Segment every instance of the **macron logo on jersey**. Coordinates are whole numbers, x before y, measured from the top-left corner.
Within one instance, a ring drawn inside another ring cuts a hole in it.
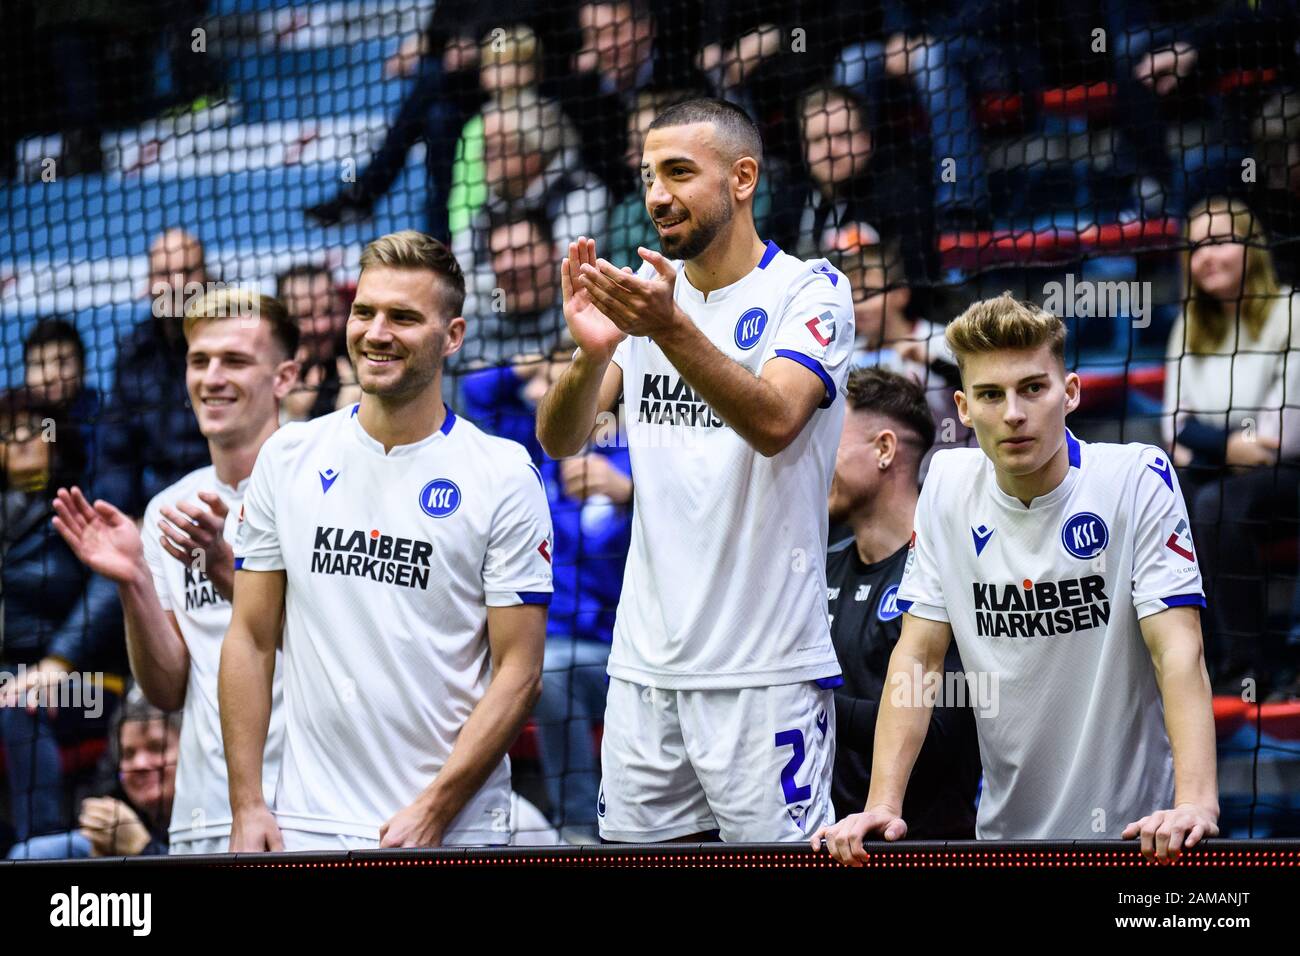
[[[975,552],[978,557],[990,539],[995,530],[987,527],[982,524],[977,528],[971,528]]]
[[[1148,463],[1147,467],[1160,477],[1171,492],[1173,489],[1173,482],[1169,462],[1162,458],[1156,458],[1153,463]]]
[[[822,275],[831,282],[832,286],[836,286],[838,282],[838,277],[830,265],[824,264],[814,267],[813,271]]]
[[[427,589],[430,573],[430,560],[434,546],[427,541],[381,534],[377,528],[368,532],[318,526],[315,531],[311,568],[312,573],[363,577],[378,582],[412,588]]]
[[[323,493],[327,493],[335,482],[339,474],[337,470],[333,468],[328,468],[318,472],[321,483]]]
[[[1086,630],[1107,624],[1111,606],[1104,590],[1106,580],[1101,574],[1086,577],[1035,583],[1027,579],[1019,585],[973,582],[977,635],[983,637],[1044,637]]]

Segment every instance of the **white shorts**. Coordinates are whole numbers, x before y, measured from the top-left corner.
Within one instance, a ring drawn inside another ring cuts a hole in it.
[[[738,689],[666,690],[647,687],[610,677],[602,746],[602,784],[597,810],[601,838],[621,842],[658,842],[718,829],[723,842],[800,842],[821,826],[834,822],[831,794],[835,723],[832,691],[811,682]]]

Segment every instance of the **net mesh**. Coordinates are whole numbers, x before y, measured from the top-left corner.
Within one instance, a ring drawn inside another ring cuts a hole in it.
[[[484,428],[523,442],[546,471],[558,532],[570,535],[549,633],[545,698],[514,750],[518,839],[584,838],[594,834],[605,661],[630,525],[626,450],[549,463],[533,438],[533,406],[567,354],[556,261],[576,236],[598,236],[601,256],[636,268],[638,246],[658,247],[639,166],[646,128],[657,113],[690,95],[718,95],[746,108],[764,134],[762,173],[752,204],[760,236],[801,257],[828,256],[854,284],[858,363],[913,373],[928,389],[941,446],[972,441],[956,417],[939,332],[972,301],[1009,290],[1066,318],[1069,364],[1084,383],[1072,430],[1088,440],[1163,444],[1178,468],[1206,581],[1206,658],[1215,692],[1224,834],[1251,836],[1300,834],[1300,598],[1296,589],[1300,440],[1294,287],[1300,254],[1300,111],[1295,0],[1064,3],[1057,0],[854,4],[752,0],[501,3],[490,0],[119,0],[16,0],[0,10],[0,338],[4,394],[3,667],[11,690],[30,678],[66,695],[59,717],[5,706],[0,843],[87,826],[100,853],[106,794],[158,802],[120,770],[120,703],[128,668],[116,588],[85,570],[48,527],[53,487],[78,483],[138,517],[152,496],[209,459],[185,394],[183,348],[172,316],[213,288],[248,286],[280,297],[301,329],[302,377],[283,405],[285,418],[311,418],[355,402],[359,393],[341,338],[363,246],[376,236],[413,227],[449,243],[465,274],[468,341],[449,364],[448,402]],[[166,833],[166,811],[136,806],[155,836]],[[151,735],[155,764],[175,759],[164,734]],[[32,678],[42,664],[81,676]]]

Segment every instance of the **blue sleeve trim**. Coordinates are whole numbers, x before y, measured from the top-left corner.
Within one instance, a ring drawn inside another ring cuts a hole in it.
[[[830,407],[834,400],[837,391],[834,381],[818,361],[802,353],[786,349],[776,349],[774,355],[792,360],[810,370],[821,379],[826,389],[827,397],[818,407],[823,409]]]
[[[236,557],[234,560],[234,569],[237,571],[242,569],[244,562],[244,558],[240,557]]]
[[[549,606],[553,597],[551,592],[516,592],[522,603],[526,605],[534,605]]]
[[[1201,594],[1185,594],[1167,597],[1159,599],[1168,607],[1193,606],[1206,607],[1206,600]]]
[[[896,606],[903,612],[909,612],[914,602],[900,599],[896,599]]]
[[[815,681],[816,685],[821,689],[832,689],[840,687],[844,685],[844,679],[842,675],[834,675],[836,676],[819,679]]]

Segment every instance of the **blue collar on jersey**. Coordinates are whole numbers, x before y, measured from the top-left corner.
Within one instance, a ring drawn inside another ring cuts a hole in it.
[[[761,270],[766,268],[781,250],[773,240],[767,240],[765,251],[759,262],[757,268]]]
[[[444,423],[439,430],[444,435],[449,434],[456,420],[456,415],[444,402],[444,406],[446,413]],[[350,417],[355,417],[359,410],[359,402],[352,409]]]
[[[1077,468],[1081,467],[1081,446],[1077,440],[1067,428],[1066,437],[1066,441],[1070,466]]]

